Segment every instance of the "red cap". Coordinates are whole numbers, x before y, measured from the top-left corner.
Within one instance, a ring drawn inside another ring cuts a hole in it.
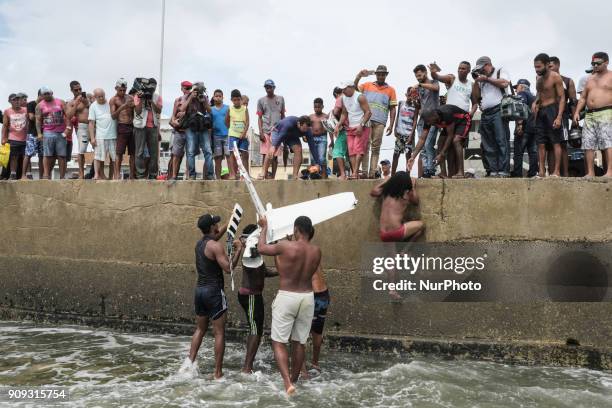
[[[183,81],[182,83],[181,81],[181,86],[184,87],[188,88],[193,86],[193,84],[191,82],[187,81]]]

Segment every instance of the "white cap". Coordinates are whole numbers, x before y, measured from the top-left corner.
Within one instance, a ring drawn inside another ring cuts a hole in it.
[[[465,170],[466,173],[475,174],[475,169],[473,168],[467,168],[469,169]]]
[[[354,81],[350,80],[345,80],[347,81],[342,81],[339,86],[339,88],[344,89],[348,87],[354,87]]]

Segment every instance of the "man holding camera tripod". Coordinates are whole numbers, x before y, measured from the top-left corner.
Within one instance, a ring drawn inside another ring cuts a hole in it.
[[[159,118],[162,108],[162,97],[155,93],[146,93],[141,90],[136,92],[133,98],[134,106],[134,117],[133,121],[134,131],[134,139],[136,151],[136,160],[137,178],[144,178],[147,173],[149,178],[155,179],[158,173],[159,151]],[[147,146],[150,157],[148,164],[148,173],[145,167],[145,159],[144,155],[145,145]]]
[[[187,161],[189,172],[189,179],[195,179],[196,175],[195,156],[202,150],[205,160],[203,179],[214,180],[214,166],[210,131],[212,124],[210,116],[211,109],[206,92],[206,88],[202,82],[196,82],[184,101],[179,107],[178,112],[184,114],[181,124],[181,128],[185,129],[187,144]]]

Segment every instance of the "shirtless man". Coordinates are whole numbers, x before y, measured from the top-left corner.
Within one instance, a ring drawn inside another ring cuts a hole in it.
[[[424,223],[419,220],[404,222],[404,214],[409,204],[418,205],[419,199],[416,190],[416,180],[411,178],[409,174],[403,171],[399,171],[394,175],[375,186],[369,194],[373,197],[383,197],[380,221],[380,235],[381,241],[386,242],[414,241],[424,232]]]
[[[327,179],[327,132],[320,121],[328,119],[328,115],[323,112],[323,102],[322,98],[316,98],[314,101],[314,113],[309,115],[311,122],[311,126],[312,136],[307,141],[311,155],[312,163],[320,166],[322,179]]]
[[[66,115],[76,133],[79,145],[78,163],[79,167],[79,178],[84,179],[85,155],[90,139],[88,128],[88,118],[90,102],[78,81],[72,81],[70,84],[70,88],[74,98],[67,103]],[[67,153],[71,156],[71,146]]]
[[[253,363],[260,344],[263,332],[264,316],[265,318],[263,291],[266,278],[278,276],[278,272],[269,271],[262,259],[260,266],[255,267],[249,262],[255,262],[254,258],[243,258],[241,287],[238,292],[238,300],[244,311],[249,325],[249,334],[247,337],[247,350],[242,372],[249,374],[253,372]],[[244,246],[247,237],[257,229],[256,224],[251,224],[244,228],[240,239]]]
[[[609,56],[604,52],[598,52],[593,55],[591,63],[594,72],[589,78],[582,93],[573,117],[574,125],[578,124],[580,113],[586,106],[587,110],[585,117],[582,135],[582,147],[586,150],[587,172],[586,177],[594,177],[594,155],[596,150],[600,149],[605,151],[607,166],[605,177],[612,177],[612,72],[608,70]]]
[[[314,273],[319,267],[321,256],[321,249],[310,243],[315,231],[309,217],[301,216],[294,221],[293,241],[284,240],[274,244],[267,244],[266,240],[267,230],[267,220],[263,216],[259,221],[262,230],[260,236],[258,247],[259,253],[263,255],[275,256],[276,267],[280,277],[279,291],[272,305],[272,326],[271,333],[272,345],[278,367],[284,382],[286,392],[290,395],[295,392],[294,383],[298,380],[305,354],[305,347],[314,314],[314,298],[312,280]],[[289,357],[286,344],[292,340],[291,376],[289,372]]]
[[[169,179],[178,179],[178,177],[180,166],[185,155],[186,141],[186,134],[184,129],[181,130],[180,123],[186,112],[179,112],[179,107],[188,97],[194,85],[189,81],[186,80],[181,82],[181,90],[182,96],[177,97],[174,101],[172,114],[169,125],[173,128],[172,133],[171,156],[169,163]],[[184,175],[185,179],[189,177],[188,165],[186,163]]]
[[[321,371],[319,364],[319,358],[323,340],[323,330],[326,317],[330,302],[330,297],[328,289],[320,264],[312,278],[312,284],[314,293],[315,307],[310,333],[312,337],[313,347],[313,351],[311,363],[311,368],[317,372]],[[309,376],[305,362],[302,366],[302,377],[307,379]]]
[[[425,228],[424,222],[417,220],[405,222],[404,216],[409,204],[418,205],[419,199],[416,190],[416,179],[411,179],[410,175],[403,171],[399,171],[389,178],[377,185],[369,194],[373,197],[383,197],[381,210],[380,223],[380,237],[382,242],[398,242],[407,241],[414,242],[422,235]],[[388,294],[395,299],[401,299],[399,293],[392,289]],[[389,276],[389,281],[395,281],[397,277],[397,271],[390,271]]]
[[[545,177],[546,150],[546,144],[552,144],[554,153],[554,167],[551,175],[549,170],[549,175],[553,177],[560,177],[561,157],[562,152],[561,145],[564,141],[562,119],[566,104],[565,93],[561,76],[557,73],[549,69],[550,58],[547,54],[541,53],[534,58],[534,68],[538,77],[536,82],[537,94],[536,99],[533,104],[532,110],[536,119],[536,136],[538,145],[539,161],[539,177]]]
[[[130,95],[127,95],[127,82],[124,78],[120,78],[116,83],[115,89],[117,93],[110,100],[111,118],[117,121],[116,161],[114,167],[114,172],[120,179],[121,175],[121,168],[123,156],[127,148],[129,159],[130,179],[136,179],[135,150],[135,146],[133,130],[134,101]]]

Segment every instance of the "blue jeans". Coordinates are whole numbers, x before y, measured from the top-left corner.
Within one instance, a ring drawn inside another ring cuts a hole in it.
[[[434,163],[436,152],[435,146],[438,133],[439,129],[433,125],[429,130],[425,144],[422,153],[423,168],[424,176],[434,176],[436,167]],[[421,137],[423,132],[424,123],[423,119],[420,119],[417,126],[419,137]]]
[[[508,176],[510,172],[510,158],[509,131],[508,122],[503,120],[501,116],[501,112],[499,108],[493,108],[482,113],[479,131],[480,131],[483,153],[489,165],[490,174],[493,176],[501,175],[502,176]]]
[[[308,138],[308,143],[311,156],[311,164],[317,164],[321,166],[321,170],[325,171],[327,166],[327,162],[326,158],[327,154],[327,134],[315,136]]]
[[[190,129],[185,130],[187,146],[187,162],[189,170],[189,178],[196,178],[195,158],[201,150],[204,154],[206,174],[203,176],[208,179],[214,179],[214,166],[210,133],[208,130],[199,132],[194,131]]]

